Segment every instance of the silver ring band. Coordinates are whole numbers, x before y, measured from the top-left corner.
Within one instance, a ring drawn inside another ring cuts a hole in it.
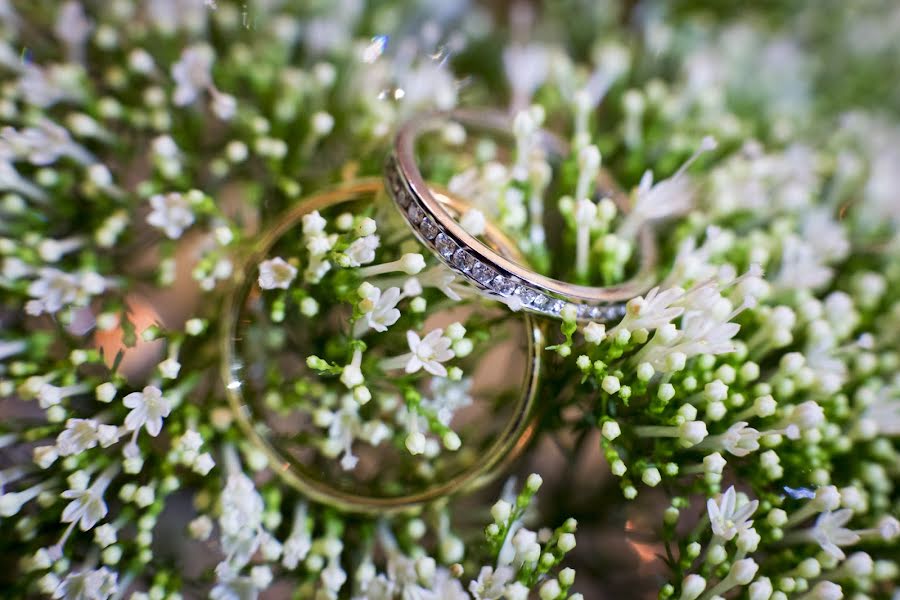
[[[523,310],[557,318],[568,303],[575,306],[577,319],[585,321],[615,322],[624,317],[626,301],[645,292],[653,286],[657,250],[653,231],[647,224],[639,231],[640,263],[637,275],[625,282],[610,287],[594,287],[571,284],[535,273],[499,255],[463,229],[447,211],[426,183],[415,161],[415,142],[419,135],[453,121],[468,127],[509,135],[510,123],[506,114],[490,112],[452,111],[432,114],[411,120],[402,126],[396,138],[394,152],[388,159],[385,168],[386,188],[420,241],[431,249],[452,270],[470,282],[485,295],[520,303]],[[548,153],[565,154],[565,143],[542,129],[542,140]]]

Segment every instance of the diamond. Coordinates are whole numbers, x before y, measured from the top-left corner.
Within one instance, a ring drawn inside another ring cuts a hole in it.
[[[624,316],[623,305],[607,305],[599,308],[599,318],[605,321],[611,321],[619,319],[622,316]]]
[[[410,204],[407,210],[407,214],[411,223],[417,225],[421,222],[425,215],[424,211],[416,204],[414,203]]]
[[[540,293],[536,292],[535,291],[535,295],[531,302],[532,306],[538,309],[542,309],[549,299],[548,297]]]
[[[525,286],[520,286],[516,289],[515,293],[521,300],[523,304],[531,304],[535,298],[538,293],[534,290]]]
[[[453,256],[453,264],[464,272],[470,272],[475,263],[474,257],[463,249],[458,249]]]
[[[555,314],[559,314],[565,305],[565,304],[562,300],[550,298],[545,308],[549,312]]]
[[[400,189],[397,193],[395,197],[396,200],[399,205],[404,208],[408,207],[410,205],[411,199],[410,195],[404,190]]]
[[[428,217],[426,216],[420,223],[419,229],[425,239],[430,240],[434,239],[435,237],[440,231],[439,227]]]
[[[579,319],[590,319],[594,318],[595,311],[596,307],[590,305],[584,304],[579,304],[577,307],[577,314]]]
[[[515,283],[508,278],[502,275],[498,275],[492,282],[491,287],[500,294],[504,296],[512,295],[516,287]]]
[[[480,262],[476,262],[472,270],[472,274],[477,281],[484,286],[487,286],[494,278],[497,274],[494,270]]]
[[[443,258],[449,260],[454,254],[458,248],[457,244],[448,236],[443,233],[440,233],[436,236],[435,241],[436,247]]]

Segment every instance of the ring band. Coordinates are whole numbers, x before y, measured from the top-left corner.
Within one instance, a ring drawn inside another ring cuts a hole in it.
[[[423,505],[449,496],[471,491],[489,482],[524,450],[534,433],[534,404],[538,385],[544,336],[542,326],[529,315],[522,315],[525,330],[527,361],[523,378],[523,387],[507,423],[473,464],[449,478],[420,491],[396,496],[378,496],[359,494],[339,488],[317,477],[314,469],[290,459],[263,436],[254,424],[252,410],[243,396],[242,373],[245,367],[237,353],[238,326],[242,318],[242,307],[255,282],[254,271],[276,242],[300,222],[304,215],[346,202],[374,197],[384,189],[379,179],[367,179],[312,195],[301,201],[279,218],[276,225],[264,235],[236,273],[234,293],[227,295],[221,337],[221,372],[228,401],[237,421],[247,438],[264,452],[275,472],[289,484],[311,500],[336,507],[346,512],[366,514],[382,514],[413,510]],[[501,237],[487,236],[500,254],[514,258],[519,258],[515,247]],[[464,203],[450,196],[441,196],[450,211],[466,207]]]
[[[509,118],[503,113],[458,110],[427,115],[412,120],[403,125],[397,135],[393,154],[388,158],[385,168],[386,188],[419,240],[431,249],[447,266],[470,282],[485,295],[519,303],[524,310],[557,318],[568,304],[575,306],[577,319],[608,322],[621,320],[625,313],[625,302],[651,288],[653,284],[657,255],[655,235],[647,223],[639,230],[640,264],[635,276],[621,284],[605,287],[594,287],[571,284],[538,274],[497,253],[463,229],[445,209],[423,178],[415,159],[415,143],[420,134],[453,121],[468,127],[509,135]],[[541,129],[542,142],[549,154],[565,154],[565,143],[546,131]],[[624,208],[620,198],[619,207]]]

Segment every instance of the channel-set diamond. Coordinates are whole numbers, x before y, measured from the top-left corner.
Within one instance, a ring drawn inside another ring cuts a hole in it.
[[[443,233],[439,233],[434,240],[438,251],[444,259],[449,260],[454,254],[458,250],[458,246],[450,237]]]
[[[459,249],[453,254],[453,264],[462,271],[467,273],[471,271],[475,264],[475,258],[465,250]]]
[[[413,203],[408,206],[407,213],[409,219],[412,224],[417,225],[421,222],[425,216],[424,212],[417,204]]]
[[[426,216],[422,220],[419,226],[419,230],[425,239],[430,240],[434,239],[440,231],[440,228],[436,225],[432,219]]]
[[[516,284],[507,277],[498,274],[491,283],[492,288],[503,296],[509,296],[513,294],[516,288]]]
[[[483,286],[487,287],[497,274],[493,269],[480,262],[476,262],[472,269],[472,274],[477,281]]]

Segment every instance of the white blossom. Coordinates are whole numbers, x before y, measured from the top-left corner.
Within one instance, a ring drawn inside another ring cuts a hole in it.
[[[98,442],[98,422],[92,419],[69,419],[66,424],[66,429],[57,436],[56,445],[60,456],[67,456],[77,454],[84,450],[92,448],[96,446]]]
[[[298,271],[296,267],[292,265],[279,256],[275,258],[263,261],[259,266],[259,272],[258,283],[260,288],[265,290],[274,289],[287,289],[296,277]]]
[[[237,570],[245,565],[259,546],[261,539],[264,503],[253,482],[241,472],[237,470],[228,476],[226,486],[221,495],[221,513],[219,517],[222,549],[228,558],[228,566]],[[231,571],[223,567],[222,571]]]
[[[177,192],[171,192],[166,194],[156,194],[150,197],[149,202],[152,210],[147,217],[147,223],[161,230],[171,239],[179,239],[184,231],[194,223],[195,219],[190,202],[186,196]]]
[[[312,543],[307,511],[307,505],[303,502],[299,502],[295,510],[294,519],[292,529],[290,534],[283,544],[282,565],[286,568],[292,570],[296,568],[300,561],[304,560],[312,547]]]
[[[179,60],[171,67],[171,73],[176,85],[173,101],[178,106],[184,106],[194,103],[201,94],[213,85],[211,70],[214,57],[212,48],[205,44],[197,44],[184,49]]]
[[[801,289],[809,289],[816,290],[826,285],[831,279],[833,275],[833,270],[822,263],[823,255],[819,252],[809,243],[795,235],[789,235],[782,241],[781,266],[773,282],[779,288],[788,290]]]
[[[853,511],[846,508],[835,511],[827,511],[820,514],[813,527],[809,532],[811,538],[829,555],[840,560],[846,557],[841,547],[855,544],[860,540],[860,536],[855,532],[843,526],[853,517]]]
[[[62,512],[61,521],[65,523],[77,523],[82,531],[90,530],[100,520],[106,516],[108,509],[103,497],[105,491],[114,476],[116,467],[112,466],[100,474],[93,484],[85,488],[76,487],[62,492],[61,497],[71,501]]]
[[[60,7],[54,29],[56,35],[65,46],[70,60],[78,62],[83,61],[84,46],[93,28],[92,23],[87,17],[81,4],[74,0],[68,0]]]
[[[515,44],[505,47],[502,54],[503,65],[506,77],[512,91],[512,97],[511,104],[514,111],[527,108],[532,95],[546,79],[549,73],[551,53],[546,46],[535,43],[529,44]]]
[[[42,118],[36,125],[19,130],[9,126],[0,129],[0,142],[14,155],[25,158],[34,165],[43,166],[52,164],[62,157],[69,157],[83,164],[89,164],[94,160],[88,151],[72,140],[67,130],[47,118]]]
[[[511,582],[515,574],[514,570],[510,567],[506,566],[500,567],[496,570],[488,566],[483,566],[480,571],[477,579],[469,583],[469,591],[475,600],[499,600],[505,592],[506,585]]]
[[[401,314],[396,307],[401,298],[401,290],[397,287],[390,287],[382,293],[379,288],[374,288],[379,291],[375,298],[369,298],[374,304],[371,310],[366,312],[354,327],[354,333],[359,336],[367,327],[379,332],[384,332],[400,318]]]
[[[156,437],[161,430],[164,417],[168,416],[171,408],[169,400],[164,397],[160,389],[154,386],[145,386],[141,392],[133,392],[124,397],[123,404],[128,408],[132,409],[126,417],[124,424],[129,430],[137,432],[143,426],[149,435]]]
[[[631,331],[638,329],[644,329],[653,330],[669,323],[683,313],[685,309],[672,305],[684,295],[684,289],[673,287],[661,291],[659,287],[655,287],[644,296],[639,296],[628,301],[625,316],[619,324],[608,332],[608,336],[612,337],[621,329],[627,329]]]
[[[118,592],[117,573],[111,571],[105,567],[95,570],[86,570],[69,573],[53,592],[52,598],[56,600],[106,600]]]
[[[38,277],[30,283],[27,292],[33,298],[26,305],[26,312],[33,315],[39,315],[43,313],[53,314],[70,305],[83,306],[87,304],[90,298],[103,292],[109,284],[101,275],[89,271],[76,274],[68,273],[52,267],[44,267],[38,270]]]
[[[407,341],[411,352],[405,356],[404,370],[408,373],[414,373],[422,369],[434,375],[444,378],[447,374],[447,370],[441,363],[454,358],[454,353],[450,348],[452,341],[443,335],[443,329],[435,329],[428,333],[424,338],[420,338],[414,331],[407,331]]]
[[[733,485],[719,498],[718,502],[712,499],[707,499],[707,509],[714,534],[726,540],[731,540],[743,530],[751,527],[753,522],[750,518],[759,506],[759,500],[749,501],[736,508],[737,496]]]
[[[380,240],[377,235],[372,234],[354,240],[345,252],[348,260],[348,266],[357,267],[372,262],[375,258],[375,251],[379,246]]]

